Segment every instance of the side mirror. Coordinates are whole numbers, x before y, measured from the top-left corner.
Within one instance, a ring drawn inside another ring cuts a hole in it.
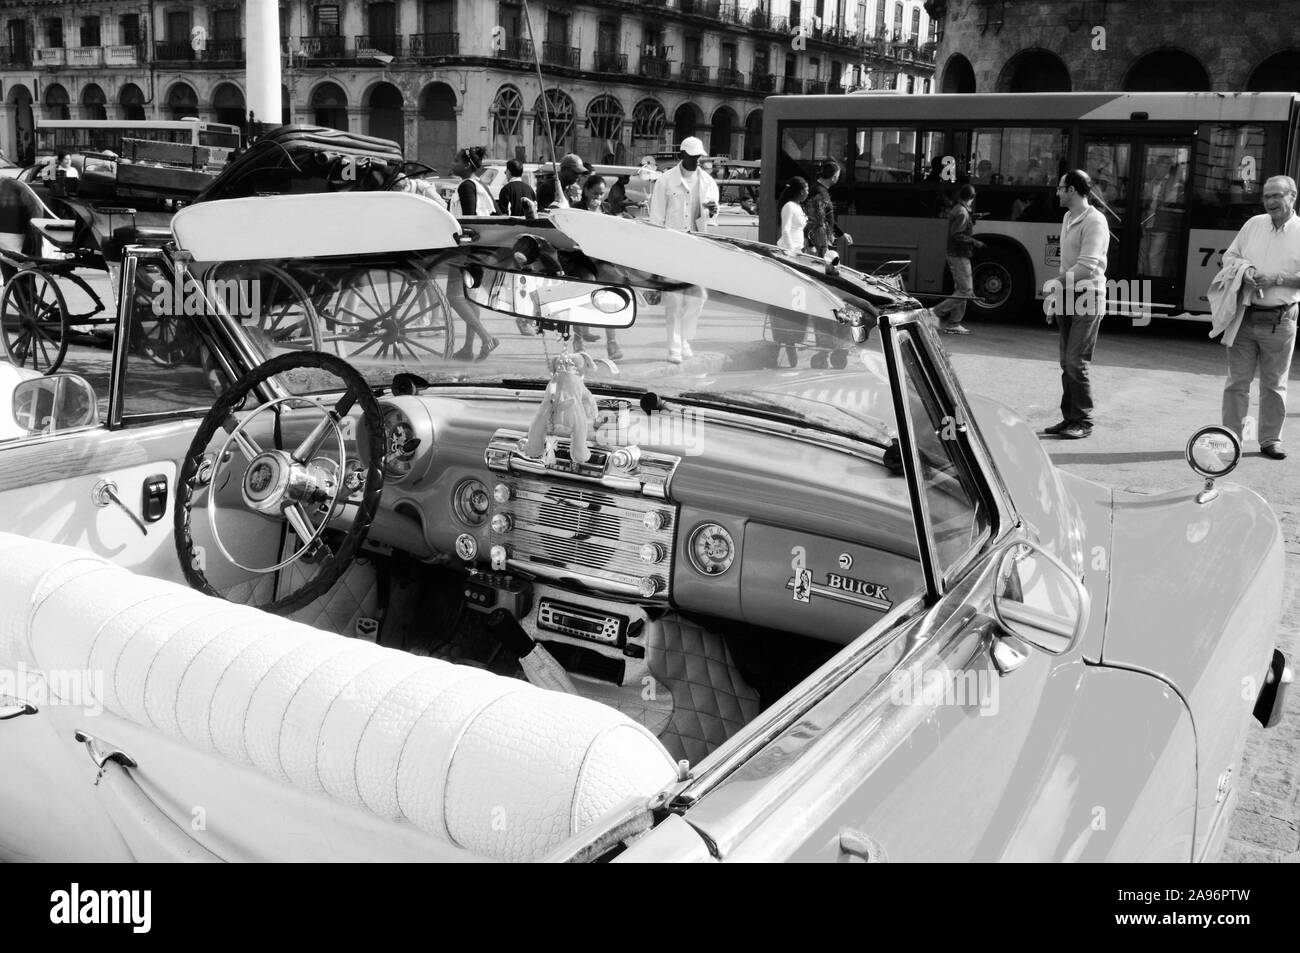
[[[91,385],[81,377],[71,374],[58,374],[23,381],[14,388],[12,414],[16,423],[29,434],[52,433],[92,425],[98,421],[97,397]]]
[[[1034,544],[1022,541],[1009,544],[1002,552],[998,566],[993,604],[997,621],[1006,632],[1052,655],[1064,654],[1074,647],[1086,627],[1089,615],[1090,601],[1087,591],[1077,577],[1060,561]]]
[[[1220,426],[1208,426],[1198,431],[1189,439],[1185,452],[1188,464],[1197,473],[1206,477],[1205,487],[1197,494],[1196,502],[1202,504],[1207,503],[1217,497],[1219,491],[1214,485],[1215,479],[1226,475],[1236,468],[1241,456],[1240,441],[1232,431]]]

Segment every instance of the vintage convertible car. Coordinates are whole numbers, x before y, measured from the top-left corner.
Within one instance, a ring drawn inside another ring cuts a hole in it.
[[[154,295],[118,295],[127,326],[186,316],[206,358],[160,368],[117,335],[113,354],[72,344],[58,376],[9,375],[25,396],[0,447],[0,855],[3,860],[225,859],[626,860],[1189,860],[1214,858],[1226,835],[1249,718],[1275,721],[1291,673],[1274,647],[1283,587],[1282,533],[1270,508],[1250,490],[1212,483],[1240,454],[1233,436],[1211,429],[1189,440],[1189,462],[1209,479],[1156,497],[1118,493],[1057,470],[1016,413],[962,390],[924,310],[895,285],[811,258],[569,209],[537,221],[461,219],[413,193],[371,192],[240,198],[196,204],[175,215],[172,245],[128,247],[121,282],[155,274]],[[701,310],[679,362],[667,360],[667,330]]]

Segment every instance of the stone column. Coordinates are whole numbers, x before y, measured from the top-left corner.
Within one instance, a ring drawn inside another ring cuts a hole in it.
[[[246,7],[246,23],[245,36],[247,75],[246,108],[260,122],[279,125],[281,113],[281,77],[279,7],[275,0],[248,0]]]

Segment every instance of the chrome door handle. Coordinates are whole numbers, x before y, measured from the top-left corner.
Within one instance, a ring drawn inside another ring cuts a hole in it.
[[[144,522],[123,503],[117,494],[117,486],[114,482],[102,479],[97,482],[92,490],[92,500],[97,507],[106,507],[111,503],[119,507],[135,524],[143,534],[147,536],[147,528]]]
[[[19,703],[21,704],[0,706],[0,721],[13,719],[25,715],[32,715],[38,713],[38,709],[31,705],[26,703]]]
[[[872,863],[880,863],[887,862],[887,857],[883,846],[875,839],[857,830],[847,828],[841,831],[839,839],[839,846],[842,861],[855,857],[865,862]]]

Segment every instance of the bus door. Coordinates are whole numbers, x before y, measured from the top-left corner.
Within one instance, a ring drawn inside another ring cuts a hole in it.
[[[1112,233],[1106,277],[1127,282],[1112,293],[1108,313],[1138,317],[1181,312],[1189,223],[1186,196],[1188,168],[1192,152],[1191,137],[1132,137],[1101,135],[1085,138],[1085,167],[1092,179]]]

